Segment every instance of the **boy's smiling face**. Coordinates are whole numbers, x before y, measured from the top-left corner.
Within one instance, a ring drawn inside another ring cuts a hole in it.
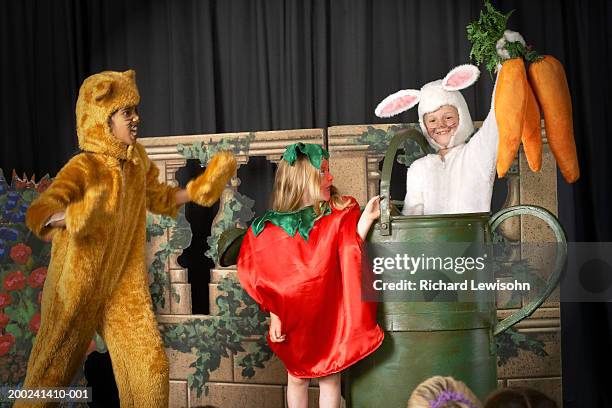
[[[444,148],[448,145],[452,137],[456,131],[459,123],[459,114],[456,107],[449,105],[445,105],[433,112],[427,113],[423,116],[423,121],[430,137],[435,140],[438,144]]]
[[[111,116],[110,125],[113,135],[119,140],[128,145],[133,145],[136,141],[139,121],[139,117],[135,106],[130,106],[118,110]]]

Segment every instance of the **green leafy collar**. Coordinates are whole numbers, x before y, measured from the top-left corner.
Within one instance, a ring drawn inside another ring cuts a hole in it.
[[[265,227],[267,221],[283,229],[291,237],[295,236],[296,230],[306,242],[316,220],[331,213],[331,209],[328,203],[325,203],[321,213],[318,217],[312,205],[293,212],[282,212],[269,210],[262,216],[255,219],[251,225],[254,235],[258,236]]]

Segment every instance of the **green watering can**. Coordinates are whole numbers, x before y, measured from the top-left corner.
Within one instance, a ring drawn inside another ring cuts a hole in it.
[[[393,215],[389,192],[391,172],[397,150],[408,139],[415,140],[426,152],[429,146],[420,132],[411,129],[399,133],[393,138],[385,155],[381,180],[381,216],[379,221],[370,231],[367,242],[370,259],[389,255],[389,248],[405,247],[407,253],[414,245],[451,246],[455,243],[473,243],[475,247],[485,247],[492,242],[492,232],[505,220],[516,215],[532,215],[545,221],[554,233],[558,248],[554,267],[540,296],[501,322],[497,322],[495,294],[485,295],[466,301],[383,301],[378,304],[378,322],[385,332],[384,342],[375,352],[348,369],[344,392],[348,407],[383,408],[405,407],[412,392],[423,380],[435,375],[450,376],[465,382],[481,400],[497,387],[497,365],[495,337],[534,312],[557,285],[567,252],[565,234],[556,217],[543,208],[525,205],[506,208],[491,216],[487,213],[410,216]]]

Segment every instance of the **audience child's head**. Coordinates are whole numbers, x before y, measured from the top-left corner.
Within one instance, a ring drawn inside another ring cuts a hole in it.
[[[421,383],[416,387],[408,401],[407,408],[481,408],[482,404],[469,388],[462,382],[450,377],[434,376]]]
[[[485,408],[557,408],[557,404],[550,398],[543,393],[539,391],[525,387],[510,387],[498,390],[491,394],[487,399],[485,403]]]

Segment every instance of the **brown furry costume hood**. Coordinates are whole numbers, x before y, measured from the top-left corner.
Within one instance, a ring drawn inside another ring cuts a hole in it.
[[[132,69],[124,72],[106,71],[92,75],[85,80],[80,89],[76,107],[77,134],[80,148],[85,151],[104,154],[125,160],[134,160],[133,147],[129,146],[115,138],[111,131],[110,124],[110,117],[121,108],[139,105],[140,98],[135,79],[135,73]]]

